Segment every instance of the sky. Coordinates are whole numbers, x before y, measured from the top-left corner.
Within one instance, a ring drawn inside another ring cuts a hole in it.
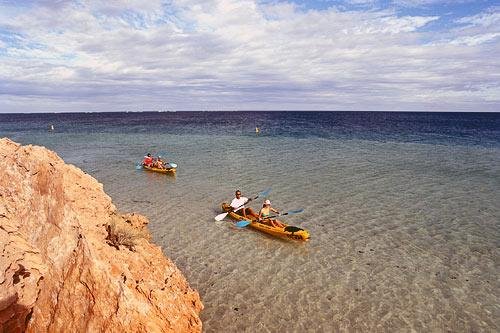
[[[362,110],[409,111],[500,111],[500,2],[491,0],[169,0],[23,1],[0,0],[0,112],[75,112],[217,110]]]

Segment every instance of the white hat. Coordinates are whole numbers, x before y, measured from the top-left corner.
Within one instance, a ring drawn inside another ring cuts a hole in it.
[[[270,199],[269,201],[268,199],[264,201],[264,204],[269,205],[271,204]]]

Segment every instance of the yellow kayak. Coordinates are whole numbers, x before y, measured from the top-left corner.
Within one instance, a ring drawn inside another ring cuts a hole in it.
[[[274,236],[297,240],[306,241],[309,239],[309,232],[301,228],[287,225],[281,221],[280,222],[286,226],[281,228],[261,223],[257,221],[255,217],[252,217],[251,222],[248,226]],[[223,211],[228,212],[228,216],[235,220],[244,220],[244,217],[234,212],[230,211],[230,205],[227,203],[222,203],[221,208],[222,206]]]
[[[176,172],[176,168],[170,167],[172,168],[167,168],[163,169],[159,168],[151,167],[144,165],[141,166],[146,170],[161,173],[174,173]]]

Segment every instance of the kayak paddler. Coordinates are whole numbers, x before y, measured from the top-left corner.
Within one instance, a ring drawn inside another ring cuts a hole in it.
[[[147,153],[146,157],[145,155],[143,161],[143,165],[150,167],[151,167],[152,163],[153,163],[153,159],[150,153]]]
[[[269,218],[271,212],[273,212],[277,214],[280,212],[272,207],[271,208],[271,204],[270,200],[265,200],[259,214],[258,218],[259,222],[264,223],[276,228],[281,228],[285,227],[285,225],[277,220],[272,218]]]
[[[231,201],[230,205],[233,211],[247,219],[247,215],[256,218],[257,214],[249,207],[247,209],[244,205],[252,200],[250,199],[242,196],[240,190],[236,190],[235,193],[235,198]]]

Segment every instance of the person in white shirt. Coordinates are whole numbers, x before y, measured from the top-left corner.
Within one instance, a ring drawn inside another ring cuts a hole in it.
[[[231,201],[230,205],[233,211],[241,215],[246,219],[247,219],[247,215],[251,217],[252,218],[256,218],[258,217],[256,213],[249,207],[248,208],[244,206],[247,203],[251,201],[251,199],[241,196],[241,192],[240,190],[236,190],[235,194],[235,198]]]

